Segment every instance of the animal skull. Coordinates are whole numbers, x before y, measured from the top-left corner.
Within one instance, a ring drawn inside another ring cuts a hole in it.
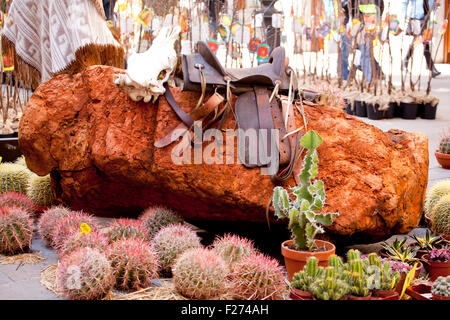
[[[125,74],[116,74],[114,81],[116,85],[125,89],[130,97],[133,101],[156,102],[159,96],[165,93],[164,83],[169,79],[176,66],[177,60],[177,55],[174,46],[175,41],[177,40],[180,32],[180,26],[173,27],[165,27],[161,29],[158,35],[154,40],[152,46],[146,51],[142,53],[134,53],[127,59],[127,69]]]

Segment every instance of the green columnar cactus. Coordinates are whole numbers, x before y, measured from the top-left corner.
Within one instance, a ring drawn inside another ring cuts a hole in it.
[[[450,154],[450,135],[446,135],[448,136],[443,136],[440,141],[439,148],[439,152],[442,153],[446,154]]]
[[[294,187],[290,189],[296,200],[291,199],[286,189],[279,187],[274,188],[272,200],[275,211],[275,215],[280,219],[285,218],[289,218],[289,227],[292,233],[297,250],[306,250],[310,251],[314,249],[315,245],[314,239],[316,235],[325,232],[321,225],[331,225],[339,213],[316,213],[323,209],[326,197],[323,180],[315,180],[318,174],[318,155],[316,150],[322,142],[320,135],[314,131],[309,131],[301,138],[301,145],[308,150],[303,162],[303,167],[300,176],[300,185]]]
[[[450,193],[440,199],[436,204],[433,210],[432,219],[431,217],[432,230],[435,232],[450,235]]]
[[[397,271],[393,272],[388,261],[382,261],[375,253],[371,253],[368,257],[363,260],[364,267],[365,271],[368,276],[367,281],[367,285],[369,289],[382,290],[392,290],[396,286],[400,279],[400,273]]]
[[[313,292],[317,299],[324,300],[339,300],[343,298],[349,291],[349,286],[346,281],[339,279],[340,275],[336,273],[335,268],[330,266],[325,269],[325,273],[323,278],[318,278],[315,282],[310,285],[310,291]]]
[[[305,265],[303,270],[294,274],[291,284],[292,287],[303,291],[309,291],[311,285],[315,280],[323,277],[324,273],[324,268],[318,265],[318,259],[315,257],[311,257],[307,259],[307,264]]]
[[[351,249],[347,252],[347,262],[355,261],[359,261],[361,258],[361,254],[359,250]]]
[[[439,201],[442,197],[447,195],[450,194],[450,180],[446,180],[440,181],[435,184],[427,193],[426,195],[424,209],[427,216],[431,219],[432,219],[433,211],[434,207]]]
[[[42,177],[35,174],[32,174],[30,178],[27,192],[28,196],[32,199],[35,204],[39,206],[50,206],[55,205],[56,201],[52,188],[50,175],[42,176]]]
[[[12,191],[24,194],[26,193],[28,185],[28,181],[32,173],[26,168],[21,165],[12,163],[0,163],[0,193]]]

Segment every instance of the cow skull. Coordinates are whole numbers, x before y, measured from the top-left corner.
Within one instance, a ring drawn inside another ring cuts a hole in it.
[[[114,83],[118,86],[124,88],[133,101],[156,102],[159,96],[165,93],[164,83],[167,81],[175,69],[177,61],[177,55],[174,46],[175,41],[177,40],[180,32],[180,26],[174,27],[165,27],[161,29],[158,35],[154,40],[152,46],[146,51],[142,53],[134,53],[127,59],[127,69],[125,73],[115,75]]]

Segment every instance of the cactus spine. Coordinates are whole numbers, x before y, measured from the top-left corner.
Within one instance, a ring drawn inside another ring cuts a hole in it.
[[[27,195],[15,192],[6,192],[0,195],[0,207],[18,207],[23,209],[29,213],[31,214],[35,212],[35,207],[32,201]]]
[[[334,267],[329,266],[325,269],[325,273],[323,278],[318,278],[315,282],[311,284],[310,289],[318,300],[339,300],[343,299],[350,289],[346,281],[340,279]]]
[[[90,247],[88,248],[97,249],[101,252],[105,251],[108,244],[108,238],[99,231],[95,230],[92,231],[88,234],[78,232],[80,231],[77,228],[76,232],[72,232],[68,235],[67,239],[63,241],[59,251],[59,256],[62,257],[71,253],[81,248]]]
[[[58,250],[61,250],[63,244],[66,239],[73,233],[80,233],[80,228],[81,224],[86,223],[91,229],[91,231],[99,229],[97,221],[91,216],[85,213],[81,212],[71,212],[71,213],[59,220],[54,228],[52,235],[52,247]]]
[[[227,234],[222,237],[216,237],[212,245],[213,250],[214,250],[231,266],[238,262],[245,257],[249,256],[257,251],[254,247],[253,242],[245,238],[240,237],[236,235]]]
[[[108,234],[110,239],[110,242],[114,242],[123,239],[131,239],[129,238],[138,239],[146,239],[146,233],[144,229],[138,220],[125,218],[120,219],[115,219],[109,228]]]
[[[18,164],[10,163],[0,163],[0,193],[8,192],[11,191],[25,194],[27,190],[28,185],[28,181],[31,175],[31,171],[24,167]]]
[[[440,199],[436,204],[433,210],[433,213],[431,218],[432,226],[432,230],[435,232],[450,235],[450,193]]]
[[[157,206],[159,207],[151,207],[145,210],[139,218],[142,225],[146,232],[147,240],[151,240],[161,228],[173,224],[183,224],[184,220],[180,216],[170,209]]]
[[[450,180],[446,180],[440,181],[435,184],[427,193],[426,195],[424,209],[427,216],[431,219],[432,219],[433,211],[434,207],[439,201],[442,197],[450,194]]]
[[[35,174],[32,174],[29,181],[28,192],[27,192],[29,196],[37,206],[48,206],[55,205],[56,201],[52,188],[50,175],[42,176],[42,177]]]
[[[52,243],[52,236],[55,228],[58,222],[63,218],[73,212],[68,209],[61,206],[56,206],[50,208],[43,212],[41,216],[38,221],[38,231],[42,239],[46,241],[48,245]]]
[[[440,141],[439,148],[439,152],[442,153],[446,154],[450,154],[450,133],[447,135],[442,137]]]
[[[0,207],[0,253],[5,254],[13,254],[24,251],[30,247],[33,233],[33,223],[28,213],[23,209],[15,207]]]

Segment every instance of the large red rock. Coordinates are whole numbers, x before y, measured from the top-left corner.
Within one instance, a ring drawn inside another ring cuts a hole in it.
[[[248,169],[240,164],[224,165],[174,165],[171,159],[171,150],[177,144],[161,149],[154,148],[152,144],[180,122],[163,97],[159,99],[159,105],[132,102],[123,90],[112,85],[113,73],[120,71],[111,67],[95,66],[73,76],[61,75],[39,86],[30,100],[20,124],[19,140],[29,168],[39,175],[52,174],[55,193],[59,200],[75,209],[82,209],[98,215],[132,215],[152,204],[167,205],[191,220],[266,221],[265,210],[274,186],[268,176],[261,175],[259,169]],[[305,106],[309,129],[315,129],[323,138],[324,142],[318,149],[320,162],[319,177],[326,183],[327,201],[326,210],[339,211],[340,215],[329,231],[343,235],[362,234],[377,236],[407,232],[419,224],[428,176],[428,160],[427,137],[423,134],[392,130],[386,133],[335,108]],[[188,111],[196,105],[199,94],[172,89],[181,107]],[[234,128],[234,121],[231,117],[226,121],[225,128]],[[284,184],[291,187],[295,182],[291,179]],[[296,123],[303,125],[299,116]]]

